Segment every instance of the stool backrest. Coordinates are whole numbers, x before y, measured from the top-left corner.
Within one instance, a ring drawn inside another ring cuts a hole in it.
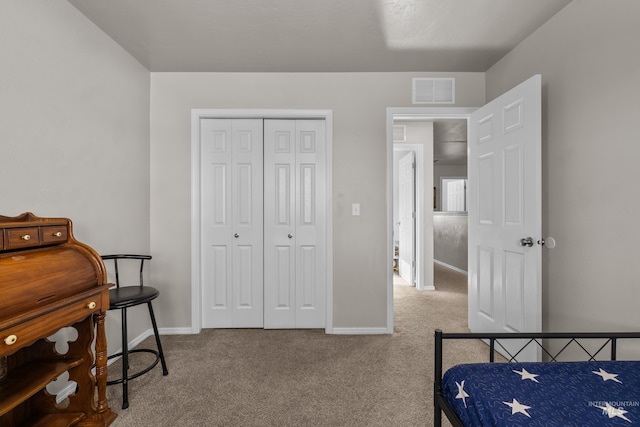
[[[110,255],[103,255],[100,257],[104,260],[113,260],[114,263],[116,287],[120,288],[120,282],[118,262],[120,260],[140,260],[139,279],[139,286],[142,287],[143,285],[143,277],[144,261],[153,259],[150,255],[132,254],[112,254]]]

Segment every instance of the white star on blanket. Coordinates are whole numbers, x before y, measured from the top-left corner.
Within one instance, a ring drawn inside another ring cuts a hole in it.
[[[465,398],[470,396],[463,390],[465,381],[463,380],[461,383],[455,382],[458,388],[458,394],[454,397],[457,399],[462,399],[464,404],[465,408],[467,408],[466,400],[467,399]]]
[[[520,403],[514,398],[512,402],[502,402],[506,405],[511,407],[511,414],[521,413],[525,415],[530,418],[532,417],[527,413],[527,411],[526,410],[531,408],[531,407]]]
[[[612,374],[605,371],[601,368],[599,368],[599,371],[592,371],[593,373],[602,377],[604,381],[611,380],[616,381],[614,382],[623,383],[615,377],[619,375],[617,374]]]
[[[535,378],[540,375],[530,373],[523,368],[522,371],[513,370],[513,372],[517,373],[517,374],[521,375],[521,379],[524,380],[528,379],[533,381],[537,383],[540,382]]]
[[[610,419],[616,417],[618,417],[627,421],[631,423],[631,422],[632,421],[623,415],[629,411],[624,410],[621,408],[616,408],[612,406],[611,406],[607,401],[606,406],[603,407],[599,406],[595,406],[600,409],[605,413],[607,414]]]

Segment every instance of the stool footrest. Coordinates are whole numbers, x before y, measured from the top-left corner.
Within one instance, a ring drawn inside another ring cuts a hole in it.
[[[128,350],[128,354],[137,353],[141,353],[141,352],[153,354],[155,355],[155,360],[147,367],[140,371],[136,373],[131,375],[127,375],[127,381],[134,379],[148,372],[156,366],[160,360],[160,356],[158,351],[151,349],[131,349],[133,350]],[[107,381],[107,385],[120,384],[123,382],[123,378],[116,379]],[[107,357],[110,359],[122,356],[122,352],[120,352]]]

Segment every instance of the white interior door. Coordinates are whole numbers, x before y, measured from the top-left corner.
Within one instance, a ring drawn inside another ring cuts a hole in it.
[[[201,119],[201,220],[202,240],[201,257],[203,327],[223,328],[228,327],[262,327],[263,321],[263,129],[261,119]]]
[[[398,208],[399,224],[399,275],[409,284],[414,284],[415,246],[415,165],[414,152],[410,152],[399,160],[398,169],[398,180],[399,190]]]
[[[469,161],[469,327],[472,332],[541,332],[542,314],[541,245],[537,244],[541,236],[541,75],[536,75],[473,113],[470,118]],[[540,354],[532,346],[530,351],[520,359],[536,360]],[[531,244],[521,245],[522,239],[531,238]]]
[[[326,207],[323,202],[326,198],[325,171],[325,122],[321,120],[265,120],[264,126],[265,150],[265,176],[264,180],[265,194],[265,255],[264,328],[321,328],[325,326],[326,260]]]
[[[443,197],[444,202],[442,207],[443,211],[456,212],[462,212],[466,211],[466,179],[442,179],[444,186],[442,187]]]

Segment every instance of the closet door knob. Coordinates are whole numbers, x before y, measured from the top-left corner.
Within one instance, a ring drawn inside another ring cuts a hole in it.
[[[294,237],[294,235],[290,233],[288,234],[288,238],[290,238],[290,239]]]
[[[234,236],[235,238],[239,238],[239,234],[237,233],[235,233]]]

